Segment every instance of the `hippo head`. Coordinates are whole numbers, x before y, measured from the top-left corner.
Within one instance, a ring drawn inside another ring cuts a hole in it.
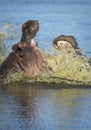
[[[63,49],[70,48],[78,49],[78,45],[74,37],[73,36],[69,36],[61,35],[62,36],[58,36],[58,37],[54,39],[53,44],[53,45],[56,49],[60,49],[65,48]]]
[[[22,27],[22,33],[21,42],[24,42],[29,43],[31,39],[35,37],[37,32],[38,32],[39,28],[39,22],[36,20],[30,20],[26,22],[25,22]]]

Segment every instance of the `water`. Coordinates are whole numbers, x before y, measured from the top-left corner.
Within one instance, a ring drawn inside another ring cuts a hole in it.
[[[51,88],[46,87],[42,86],[38,87],[30,85],[21,85],[23,86],[17,85],[11,86],[13,87],[8,86],[0,87],[0,130],[90,130],[91,128],[91,90],[89,89],[65,89],[53,88],[51,85]]]
[[[56,88],[45,86],[34,86],[26,84],[20,85],[13,84],[10,86],[0,86],[0,130],[91,130],[91,89],[75,89],[77,88],[71,89],[72,88],[66,89],[62,89]],[[35,40],[39,42],[39,46],[49,51],[52,46],[52,42],[54,38],[61,34],[68,35],[73,35],[77,40],[80,48],[82,48],[87,55],[91,58],[91,35],[90,37],[91,31],[91,0],[55,0],[57,1],[51,0],[15,0],[0,0],[0,28],[2,28],[0,31],[1,33],[3,31],[9,33],[6,36],[5,45],[10,47],[14,44],[20,40],[21,34],[21,27],[24,22],[31,19],[35,19],[39,20],[40,24],[40,30],[37,35]],[[9,27],[11,33],[7,32]]]
[[[20,40],[21,32],[21,28],[22,24],[28,20],[32,19],[36,19],[39,20],[40,24],[40,30],[35,40],[39,42],[39,46],[46,49],[46,50],[50,51],[51,46],[53,39],[62,34],[69,35],[73,35],[77,40],[79,45],[90,58],[91,56],[91,35],[90,37],[91,31],[91,1],[81,0],[55,0],[57,1],[49,0],[17,0],[0,0],[0,25],[1,27],[7,22],[16,27],[16,29],[18,32],[17,38],[13,39],[8,39],[6,42],[6,46],[7,44],[11,46]]]

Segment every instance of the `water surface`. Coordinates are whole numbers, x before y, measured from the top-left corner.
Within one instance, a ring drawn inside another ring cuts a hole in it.
[[[38,87],[30,85],[11,85],[13,86],[0,87],[0,130],[90,130],[91,128],[91,90],[89,89],[65,89],[53,88],[43,87],[45,86]]]
[[[91,31],[91,1],[89,0],[55,0],[57,1],[51,0],[17,0],[19,1],[11,0],[0,0],[0,24],[1,28],[7,22],[15,26],[18,33],[17,38],[13,39],[10,38],[6,40],[6,46],[7,44],[11,46],[20,40],[21,32],[21,28],[22,24],[28,20],[32,19],[36,19],[39,20],[40,24],[40,30],[36,38],[36,41],[38,41],[40,47],[41,47],[49,51],[51,47],[52,42],[54,38],[62,34],[67,35],[73,35],[77,40],[79,45],[88,56],[91,57],[91,35],[90,37]]]

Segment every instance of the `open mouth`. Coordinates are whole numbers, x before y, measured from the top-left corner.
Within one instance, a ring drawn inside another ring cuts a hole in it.
[[[62,40],[60,40],[58,41],[53,44],[56,49],[62,49],[73,48],[73,47],[70,42]]]

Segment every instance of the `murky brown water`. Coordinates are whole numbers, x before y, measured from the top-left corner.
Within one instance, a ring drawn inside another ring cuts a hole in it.
[[[31,85],[24,84],[22,85],[2,86],[0,88],[0,130],[91,130],[91,89],[64,89],[54,88],[50,88],[42,86],[39,87]]]

